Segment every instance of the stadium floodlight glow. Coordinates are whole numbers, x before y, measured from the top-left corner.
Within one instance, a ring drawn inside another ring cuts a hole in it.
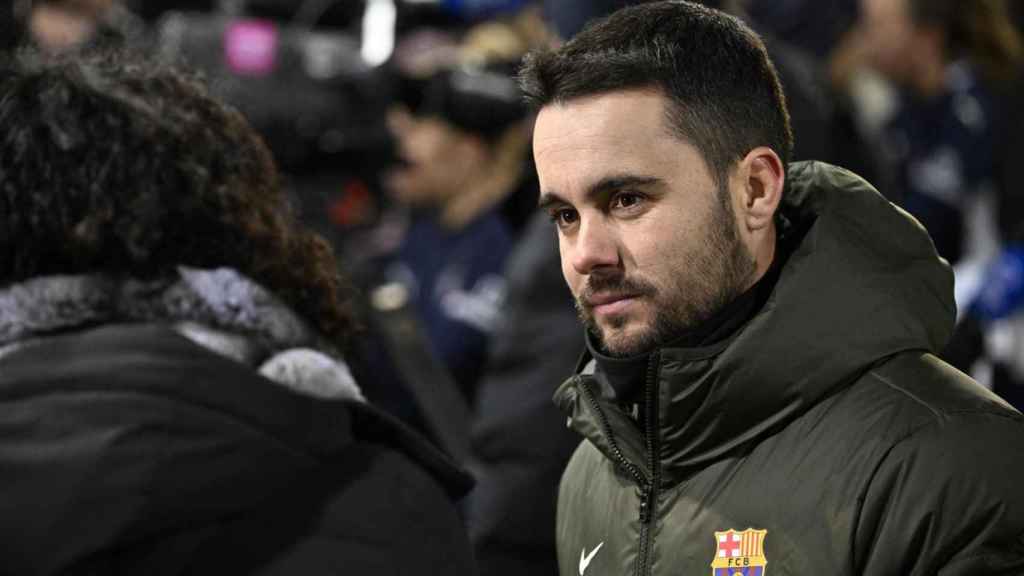
[[[395,31],[397,15],[397,9],[393,0],[368,0],[362,22],[362,38],[361,55],[365,62],[372,66],[378,66],[386,62],[391,56],[394,50],[395,42]]]

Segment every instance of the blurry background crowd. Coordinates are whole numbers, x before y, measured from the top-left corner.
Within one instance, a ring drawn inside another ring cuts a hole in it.
[[[122,46],[157,57],[181,60],[204,71],[215,93],[241,110],[268,140],[304,218],[335,245],[342,268],[360,287],[365,334],[351,363],[368,399],[426,433],[476,474],[479,485],[462,505],[484,574],[549,573],[553,570],[553,511],[558,476],[577,441],[549,400],[582,349],[582,336],[569,294],[562,281],[553,227],[534,211],[538,191],[530,158],[530,112],[522,105],[514,72],[526,51],[568,39],[590,19],[630,3],[624,0],[171,0],[10,0],[0,18],[6,50],[26,42],[52,52]],[[1024,400],[1024,192],[1015,168],[1024,133],[1024,50],[1020,37],[1024,4],[1015,0],[722,0],[705,3],[745,18],[764,37],[786,88],[796,139],[795,158],[828,161],[859,173],[924,224],[956,273],[959,328],[945,356],[1021,408]]]

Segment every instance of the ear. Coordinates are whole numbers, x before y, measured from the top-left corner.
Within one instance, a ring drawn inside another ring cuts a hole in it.
[[[741,204],[738,216],[741,223],[750,234],[762,233],[770,229],[781,200],[785,183],[785,173],[782,161],[772,149],[767,147],[759,147],[752,150],[740,161],[736,175],[740,180]]]

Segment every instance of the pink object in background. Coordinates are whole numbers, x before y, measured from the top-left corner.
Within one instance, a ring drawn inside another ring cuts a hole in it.
[[[229,24],[225,32],[225,57],[229,69],[237,74],[263,76],[272,73],[275,65],[278,43],[278,30],[273,23],[260,20],[238,20]]]

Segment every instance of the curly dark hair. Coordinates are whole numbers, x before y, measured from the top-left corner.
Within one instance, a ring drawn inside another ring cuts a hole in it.
[[[179,66],[115,52],[53,56],[25,50],[0,65],[0,259],[0,286],[43,275],[84,273],[150,279],[174,276],[177,265],[201,268],[231,267],[266,286],[341,349],[354,326],[350,288],[340,275],[331,248],[322,238],[298,225],[268,148],[240,113],[212,97],[200,76]]]

